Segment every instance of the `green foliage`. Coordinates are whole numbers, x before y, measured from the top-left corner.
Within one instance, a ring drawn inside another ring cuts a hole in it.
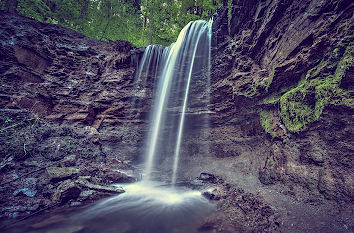
[[[348,91],[345,91],[339,87],[340,83],[346,72],[354,63],[354,46],[351,45],[346,47],[345,51],[340,60],[336,62],[324,61],[308,71],[305,78],[294,88],[282,95],[280,99],[281,116],[284,123],[290,131],[296,132],[304,130],[308,124],[318,120],[321,115],[324,108],[331,104],[336,105],[341,104],[354,107],[354,102]],[[338,57],[338,49],[333,56]]]
[[[161,0],[60,0],[18,0],[17,12],[22,15],[44,22],[59,24],[77,31],[95,39],[107,41],[110,40],[127,40],[138,46],[156,43],[167,45],[176,40],[181,29],[190,21],[200,19],[209,19],[217,8],[221,5],[221,0],[175,0],[173,1]],[[1,1],[1,7],[4,9],[6,1]]]
[[[148,38],[147,44],[155,44],[155,43],[167,45],[176,40],[181,29],[190,21],[201,19],[208,20],[217,8],[222,4],[220,0],[215,1],[211,0],[177,0],[173,1],[159,0],[142,0],[141,7],[141,11],[144,21],[144,30]]]
[[[260,112],[260,117],[261,125],[266,132],[268,133],[273,137],[277,136],[276,135],[275,130],[274,132],[273,126],[272,113],[269,111],[264,110]]]
[[[268,163],[270,166],[271,168],[275,163],[273,156],[272,156],[268,158]]]
[[[45,2],[40,0],[18,0],[18,4],[17,11],[19,14],[24,15],[28,17],[33,18],[39,21],[46,21],[51,15],[50,9],[49,8]]]
[[[232,0],[228,0],[227,3],[227,7],[228,13],[227,11],[228,21],[228,32],[230,36],[231,34],[231,27],[232,11]]]

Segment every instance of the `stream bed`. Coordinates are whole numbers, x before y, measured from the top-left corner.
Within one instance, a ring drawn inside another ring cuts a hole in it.
[[[55,212],[51,214],[42,215],[30,218],[22,221],[6,231],[8,233],[96,233],[188,233],[197,232],[200,225],[205,217],[215,210],[215,206],[202,196],[200,192],[182,187],[178,187],[174,188],[159,182],[140,182],[123,186],[125,193],[102,200],[88,207],[71,211]]]

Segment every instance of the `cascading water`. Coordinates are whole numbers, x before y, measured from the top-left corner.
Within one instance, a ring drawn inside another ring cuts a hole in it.
[[[199,78],[206,77],[207,80],[201,80],[207,83],[209,82],[209,77],[211,45],[211,33],[212,19],[208,22],[200,20],[188,23],[190,24],[184,27],[175,43],[170,46],[163,49],[154,45],[147,47],[138,71],[138,75],[147,74],[151,68],[151,63],[158,64],[155,73],[150,75],[155,76],[158,81],[151,117],[151,123],[147,143],[145,177],[146,180],[151,179],[151,174],[157,157],[161,154],[170,152],[167,148],[174,148],[173,152],[174,156],[172,167],[172,176],[171,181],[173,185],[176,183],[179,158],[183,134],[184,125],[188,102],[191,83],[194,74],[199,73],[207,73],[199,76]],[[155,53],[161,54],[155,57],[162,60],[147,59],[148,55]]]
[[[124,193],[99,202],[89,208],[73,213],[62,213],[51,216],[40,216],[13,228],[12,233],[33,232],[43,233],[48,232],[77,232],[94,233],[99,232],[106,233],[110,232],[131,233],[165,233],[169,232],[180,233],[187,232],[191,233],[198,232],[198,228],[204,217],[213,211],[214,207],[202,196],[201,192],[181,187],[167,185],[161,182],[152,181],[151,173],[158,158],[168,153],[174,156],[170,164],[173,169],[171,177],[172,184],[176,184],[178,166],[185,123],[187,113],[192,114],[188,109],[193,107],[193,114],[197,113],[198,121],[202,121],[200,112],[207,111],[209,97],[202,93],[208,93],[209,81],[211,33],[212,21],[196,21],[188,24],[181,32],[176,43],[168,47],[156,45],[148,46],[141,60],[134,86],[138,92],[146,88],[149,78],[155,78],[155,97],[151,117],[151,124],[147,141],[145,179],[141,182],[123,185]],[[138,109],[140,103],[138,96],[132,98],[133,110]]]

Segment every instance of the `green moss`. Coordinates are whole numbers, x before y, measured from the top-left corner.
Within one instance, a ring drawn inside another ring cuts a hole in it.
[[[272,156],[268,158],[268,163],[270,166],[271,168],[275,163],[273,156]]]
[[[265,98],[263,101],[264,104],[275,104],[279,102],[280,100],[281,95],[277,94],[279,93],[275,93]]]
[[[274,105],[280,102],[280,99],[282,95],[290,90],[292,88],[287,87],[283,87],[280,91],[272,93],[272,94],[266,97],[263,101],[264,104],[272,104]]]
[[[258,85],[256,83],[252,83],[243,93],[242,91],[242,94],[248,97],[252,97],[256,95],[258,93],[257,88],[258,90]]]
[[[304,79],[294,88],[284,94],[280,98],[280,110],[282,119],[285,125],[290,131],[297,132],[304,130],[308,124],[318,120],[321,115],[324,108],[331,104],[335,105],[340,104],[354,107],[352,98],[350,98],[350,92],[342,90],[339,86],[341,79],[344,77],[345,73],[353,64],[354,46],[347,46],[342,58],[334,64],[327,61],[323,61],[313,68],[308,71]],[[330,71],[335,69],[334,73]]]
[[[269,76],[266,80],[264,84],[265,86],[266,92],[268,92],[269,87],[273,80],[275,73],[276,66],[274,64],[271,71],[271,74],[270,72]]]
[[[227,8],[228,12],[227,11],[228,23],[228,34],[231,35],[231,27],[232,11],[232,0],[228,0],[227,4]]]
[[[289,130],[294,132],[299,131],[304,128],[305,125],[315,120],[314,117],[314,110],[307,104],[304,101],[306,94],[300,86],[293,89],[286,93],[280,98],[281,116],[285,125]]]
[[[274,132],[273,126],[272,113],[269,111],[264,110],[260,112],[260,117],[261,125],[266,132],[268,133],[273,137],[277,136],[276,135],[275,130]]]

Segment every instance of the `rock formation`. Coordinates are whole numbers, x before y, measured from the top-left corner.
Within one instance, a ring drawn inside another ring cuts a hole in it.
[[[216,189],[208,196],[220,203],[220,215],[207,221],[201,229],[219,229],[225,232],[263,231],[303,232],[344,232],[353,230],[354,173],[353,110],[353,3],[347,0],[331,1],[318,1],[312,0],[294,1],[234,0],[231,6],[221,6],[215,19],[209,109],[198,109],[198,102],[205,93],[200,93],[190,105],[188,118],[191,126],[186,129],[181,152],[183,165],[178,178],[190,182],[201,173],[210,174],[217,180],[211,185]],[[118,163],[120,168],[128,168],[130,161],[138,162],[142,151],[154,82],[150,79],[147,86],[138,92],[133,86],[136,67],[142,50],[125,41],[107,42],[95,41],[73,31],[59,26],[37,22],[27,18],[0,12],[2,20],[0,24],[0,53],[1,157],[1,196],[4,197],[4,184],[10,192],[10,197],[0,204],[3,218],[29,215],[35,210],[50,206],[55,200],[65,202],[98,190],[91,188],[121,180],[133,181],[122,174],[118,177],[108,171]],[[49,187],[50,177],[43,170],[47,167],[77,167],[81,171],[66,176],[64,181],[53,182]],[[210,118],[209,124],[196,124],[201,111]],[[21,211],[16,208],[27,203],[31,204]],[[134,99],[139,99],[140,105],[132,105]],[[250,216],[262,219],[257,224]],[[39,201],[31,201],[35,194]],[[19,202],[18,195],[26,197]],[[11,207],[6,201],[14,202]]]

